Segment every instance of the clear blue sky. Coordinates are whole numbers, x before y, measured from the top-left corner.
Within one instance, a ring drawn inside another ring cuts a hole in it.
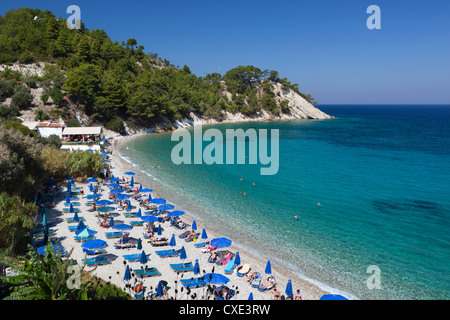
[[[32,1],[15,0],[0,4],[0,15],[13,8],[28,7],[51,10],[56,16],[69,17],[65,10],[70,4],[77,4],[81,9],[81,18],[88,29],[104,29],[113,40],[124,41],[132,37],[149,52],[157,53],[175,65],[188,65],[195,74],[201,76],[214,72],[224,73],[237,65],[253,65],[263,69],[279,70],[280,75],[299,85],[301,91],[311,94],[321,104],[406,104],[415,103],[450,104],[450,1],[444,0],[416,1],[375,0],[317,0],[313,1],[291,0],[239,0],[217,1],[213,0],[151,1],[78,0]],[[377,4],[381,10],[381,30],[369,30],[366,26],[366,21],[370,15],[366,13],[367,6]]]

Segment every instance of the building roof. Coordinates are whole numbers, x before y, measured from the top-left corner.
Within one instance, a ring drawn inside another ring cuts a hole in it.
[[[102,131],[102,127],[66,127],[63,131],[62,135],[100,135]]]
[[[26,121],[22,122],[22,126],[23,125],[27,127],[31,130],[35,130],[37,126],[39,123],[39,121]]]
[[[58,123],[46,122],[42,122],[37,125],[38,128],[45,127],[60,128],[65,127],[65,124],[63,123]]]

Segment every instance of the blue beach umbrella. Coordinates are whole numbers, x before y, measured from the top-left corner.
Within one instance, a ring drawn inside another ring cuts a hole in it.
[[[205,229],[204,227],[202,233],[201,238],[203,239],[207,239],[208,237]]]
[[[141,189],[140,188],[139,193],[148,193],[153,191],[154,190],[147,188],[143,188],[145,189]]]
[[[159,224],[157,230],[157,235],[162,235],[162,231],[161,224]]]
[[[236,252],[235,259],[234,258],[234,263],[237,267],[240,263],[240,257],[239,252]]]
[[[75,232],[76,235],[82,237],[87,237],[89,236],[97,233],[98,232],[92,229],[90,229],[86,227],[86,228],[83,229]]]
[[[111,184],[107,184],[107,187],[111,189],[117,188],[121,185],[117,183],[109,183]]]
[[[211,239],[210,245],[215,247],[216,248],[224,248],[230,246],[232,242],[230,239],[223,237],[219,238],[216,238],[212,240]]]
[[[131,197],[129,195],[121,193],[122,194],[117,194],[117,197],[116,195],[115,199],[120,200],[127,200]]]
[[[149,222],[154,222],[158,221],[158,218],[154,216],[145,215],[140,217],[141,219],[141,220]]]
[[[68,180],[69,179],[68,174],[69,173],[65,173],[65,180]]]
[[[111,212],[115,210],[115,208],[114,207],[106,206],[105,207],[101,207],[97,209],[98,212],[102,212],[103,213],[107,212]]]
[[[177,210],[175,211],[173,211],[167,214],[168,217],[174,217],[183,215],[185,212]]]
[[[70,182],[73,186],[74,183],[74,179],[72,175]]]
[[[75,211],[72,203],[70,203],[69,212],[70,213],[74,213],[74,211]]]
[[[184,246],[182,246],[180,253],[180,259],[183,260],[187,258],[187,257]]]
[[[137,243],[137,247],[135,247],[139,250],[143,249],[142,248],[142,242],[141,238],[139,238]]]
[[[131,280],[131,274],[130,270],[129,265],[127,265],[123,279],[124,281],[128,281]]]
[[[285,290],[286,295],[289,297],[293,296],[292,283],[291,279],[289,279]]]
[[[72,198],[72,192],[70,187],[68,190],[67,198]]]
[[[151,203],[156,204],[163,204],[167,202],[167,200],[162,198],[155,198],[151,200]]]
[[[75,230],[78,231],[82,230],[87,227],[86,226],[83,222],[84,221],[80,220]]]
[[[93,177],[92,178],[86,179],[85,182],[97,182],[98,180]]]
[[[133,187],[134,185],[134,178],[132,175],[131,180],[129,186],[129,187]]]
[[[151,194],[149,194],[148,199],[149,202],[151,202],[152,198]]]
[[[122,179],[112,177],[110,180],[110,182],[120,182],[121,180]]]
[[[142,264],[146,264],[147,262],[147,257],[143,249],[141,253],[140,263]]]
[[[59,245],[54,244],[49,248],[53,250],[53,253],[56,253],[60,251],[61,251],[62,256],[63,255],[67,254],[66,253]],[[37,253],[41,255],[46,255],[47,253],[47,244],[36,249]]]
[[[137,217],[141,217],[142,216],[141,212],[141,208],[140,207],[136,215]]]
[[[167,211],[173,209],[174,207],[174,205],[168,204],[163,204],[165,205],[161,205],[157,208],[159,208],[159,210],[163,211]]]
[[[173,233],[169,244],[169,245],[173,247],[176,245],[176,241],[175,236]]]
[[[110,227],[114,227],[114,221],[112,216],[111,216],[109,224]]]
[[[81,247],[87,249],[92,249],[90,250],[99,249],[104,247],[107,245],[106,241],[105,241],[101,239],[95,239],[93,240],[89,240],[82,244]]]
[[[195,219],[192,224],[192,230],[197,230],[197,227]]]
[[[249,295],[248,300],[253,300],[253,294],[252,291]]]
[[[133,172],[126,172],[123,174],[128,175],[132,175],[132,176],[136,174]]]
[[[75,212],[73,217],[72,220],[76,222],[79,222],[80,220],[77,212]]]
[[[193,270],[194,274],[196,275],[200,273],[200,269],[198,259],[196,259],[195,262]]]
[[[98,199],[103,195],[95,193],[94,194],[90,194],[85,197],[88,199]]]
[[[70,197],[71,199],[70,195],[67,195],[66,199],[65,204],[70,204]]]
[[[163,288],[161,280],[160,280],[157,286],[157,290],[156,295],[160,297],[163,297],[164,295]]]
[[[228,283],[229,281],[229,279],[225,276],[221,274],[215,273],[209,273],[203,276],[203,280],[213,285],[224,285]]]
[[[124,191],[125,190],[120,188],[117,188],[110,190],[110,193],[115,194],[123,193]]]
[[[129,230],[133,229],[133,226],[125,224],[119,224],[112,227],[116,230],[123,230],[121,231]]]
[[[270,260],[268,260],[267,263],[265,270],[265,273],[268,274],[272,274],[271,265]]]
[[[94,202],[98,205],[109,205],[114,203],[114,202],[107,200],[101,200]]]
[[[132,209],[131,202],[132,201],[128,201],[128,204],[126,210],[129,211]]]
[[[89,186],[89,191],[92,192],[94,191],[94,186],[91,184],[93,183],[89,184],[88,188]]]

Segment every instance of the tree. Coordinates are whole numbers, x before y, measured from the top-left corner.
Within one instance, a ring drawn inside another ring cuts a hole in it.
[[[62,104],[64,96],[64,95],[61,90],[57,88],[52,88],[54,89],[50,90],[49,94],[52,99],[53,103],[54,104],[58,106]]]
[[[30,92],[30,90],[27,86],[20,85],[16,87],[15,92],[11,99],[11,106],[17,107],[20,110],[24,109],[30,106],[31,102],[33,101],[33,97]]]
[[[91,64],[82,64],[78,67],[70,70],[67,74],[67,78],[62,87],[62,89],[68,92],[70,96],[76,100],[76,102],[80,102],[88,104],[93,103],[94,98],[100,89],[101,77],[101,70],[98,66]]]

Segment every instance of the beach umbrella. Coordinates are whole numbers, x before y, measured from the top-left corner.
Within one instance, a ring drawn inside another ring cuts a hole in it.
[[[149,202],[151,202],[152,198],[151,194],[149,194],[148,199]]]
[[[94,178],[94,175],[93,177],[85,180],[85,182],[97,182],[98,180]]]
[[[292,283],[291,279],[289,279],[286,287],[285,292],[288,297],[292,297],[293,296]]]
[[[132,175],[132,176],[136,174],[133,172],[126,172],[123,174],[128,175]]]
[[[72,203],[70,203],[69,212],[70,213],[74,213],[74,208]]]
[[[157,208],[159,208],[159,210],[163,211],[167,211],[173,209],[174,207],[174,205],[168,204],[163,204],[165,205],[161,205]]]
[[[56,253],[60,251],[62,255],[66,254],[66,252],[62,250],[61,246],[59,245],[53,244],[53,246],[47,245],[42,246],[37,248],[36,250],[38,254],[42,255],[46,255],[47,253],[47,247],[51,249],[53,249],[53,253]]]
[[[140,263],[142,264],[146,264],[147,262],[147,257],[143,249],[141,253]]]
[[[124,276],[123,280],[126,281],[132,280],[131,279],[131,274],[130,270],[129,265],[127,265]]]
[[[177,210],[175,211],[173,211],[167,214],[168,217],[174,217],[183,215],[185,212]]]
[[[124,231],[125,230],[129,230],[133,229],[133,226],[125,224],[119,224],[112,227],[116,230],[120,230]]]
[[[323,295],[319,300],[348,300],[348,299],[342,296],[343,295],[333,294],[325,294],[327,295]]]
[[[157,286],[157,290],[156,295],[160,297],[163,297],[164,296],[163,287],[161,281],[162,280],[160,280]]]
[[[192,230],[197,230],[197,227],[195,219],[192,224],[192,228],[191,226]]]
[[[85,197],[88,199],[97,199],[101,197],[103,195],[95,193],[94,194],[90,194]]]
[[[76,235],[82,237],[87,237],[89,236],[97,233],[98,232],[92,229],[90,229],[86,227],[83,229],[75,232]]]
[[[67,197],[67,198],[71,199],[69,198],[72,198],[72,192],[70,187],[67,192],[68,192]]]
[[[65,204],[70,204],[70,197],[71,199],[70,195],[67,195]]]
[[[129,186],[129,187],[133,187],[134,185],[134,180],[133,176],[132,176]]]
[[[115,194],[123,193],[124,191],[125,190],[120,188],[117,188],[110,190],[110,193]]]
[[[248,298],[248,300],[253,300],[253,294],[251,291]]]
[[[110,179],[110,182],[119,182],[122,180],[118,178],[114,178],[114,177]]]
[[[265,273],[268,274],[272,274],[271,265],[270,260],[268,260],[267,263],[265,270]]]
[[[203,239],[207,239],[208,237],[205,229],[204,227],[202,233],[201,238]]]
[[[117,188],[121,185],[117,183],[109,183],[111,184],[107,184],[107,187],[111,189]]]
[[[193,270],[194,274],[196,275],[200,273],[200,269],[198,259],[196,259],[195,262]]]
[[[86,226],[83,222],[84,221],[80,220],[75,230],[78,231],[82,230],[87,227]]]
[[[172,234],[172,235],[169,245],[173,247],[177,244],[176,243],[175,234]]]
[[[157,235],[162,235],[162,231],[161,224],[159,224],[158,227],[157,231]]]
[[[158,218],[154,216],[146,215],[140,217],[141,219],[142,220],[148,222],[154,222],[158,221]]]
[[[112,216],[111,216],[109,224],[110,227],[114,227],[114,221]]]
[[[92,249],[98,249],[102,248],[107,245],[106,241],[105,241],[101,239],[96,239],[92,240],[89,240],[85,242],[81,245],[82,248],[94,250]]]
[[[140,207],[136,215],[137,217],[141,217],[142,216],[141,212],[141,208]]]
[[[122,194],[117,194],[117,197],[116,195],[115,199],[120,200],[127,200],[131,197],[129,195],[121,193]]]
[[[73,221],[77,222],[81,221],[80,220],[78,216],[78,214],[79,213],[75,212],[73,217]]]
[[[145,188],[144,189],[140,189],[139,192],[140,193],[148,193],[153,191],[153,189]]]
[[[232,242],[230,239],[223,237],[219,238],[216,238],[212,240],[211,239],[210,245],[216,248],[224,248],[230,246]]]
[[[65,180],[68,180],[69,178],[68,173],[65,173]]]
[[[139,238],[137,244],[137,249],[140,250],[142,249],[142,242],[141,238]]]
[[[209,273],[203,276],[203,280],[213,285],[224,285],[228,283],[229,281],[229,279],[225,276],[221,274],[215,273]]]
[[[70,182],[72,184],[74,184],[74,179],[72,175]]]
[[[95,202],[96,205],[107,205],[114,204],[114,202],[107,200],[103,199],[105,200],[100,200]]]
[[[240,263],[240,257],[239,252],[236,252],[236,254],[234,259],[234,263],[237,267]]]
[[[129,211],[132,209],[131,202],[132,201],[128,201],[128,204],[126,210]]]
[[[51,177],[51,179],[50,184],[53,185],[55,184],[55,181],[53,177]]]
[[[151,203],[158,204],[162,204],[166,203],[167,200],[162,198],[155,198],[151,200]]]
[[[187,257],[184,246],[182,246],[180,253],[180,259],[183,260],[187,258]]]
[[[89,184],[88,188],[89,186],[89,190],[90,192],[94,191],[94,188],[92,184],[93,183]]]

